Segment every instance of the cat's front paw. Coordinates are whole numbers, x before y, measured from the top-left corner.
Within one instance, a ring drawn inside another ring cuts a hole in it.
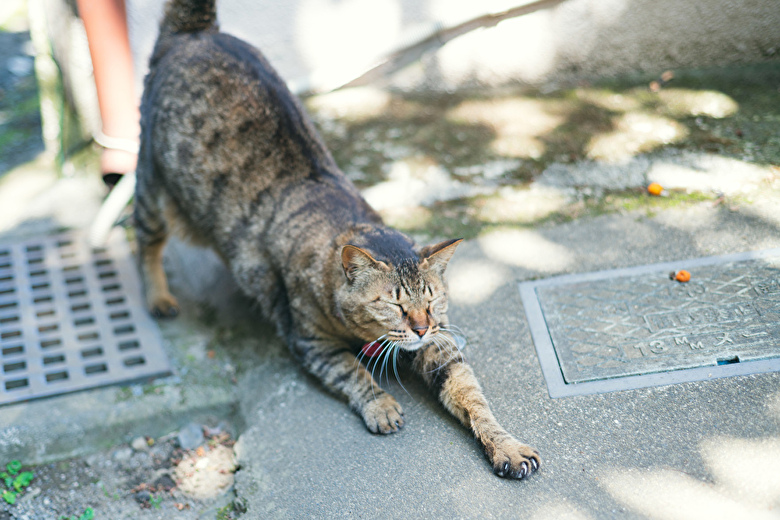
[[[404,426],[404,420],[402,408],[394,398],[388,394],[384,394],[370,401],[363,407],[362,414],[363,419],[368,429],[373,433],[390,434],[398,431]]]
[[[540,456],[536,450],[510,437],[511,438],[502,441],[496,445],[492,453],[487,453],[493,468],[494,473],[500,477],[516,479],[522,479],[528,477],[540,467]]]
[[[179,313],[179,305],[175,297],[169,293],[165,293],[149,299],[148,302],[148,307],[152,315],[156,318],[171,318],[176,317]]]

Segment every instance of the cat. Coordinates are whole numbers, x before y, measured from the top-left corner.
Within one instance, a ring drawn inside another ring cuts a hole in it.
[[[461,240],[450,240],[418,249],[409,237],[385,225],[335,163],[300,104],[259,51],[243,41],[218,31],[215,0],[171,0],[167,5],[145,83],[141,109],[142,125],[134,214],[140,268],[149,310],[157,317],[176,316],[179,304],[170,292],[162,266],[162,252],[171,231],[217,251],[243,291],[257,302],[261,313],[272,322],[302,365],[331,391],[346,400],[373,433],[395,433],[405,424],[402,408],[392,396],[380,388],[361,359],[379,350],[377,362],[406,358],[447,409],[474,434],[497,475],[521,480],[535,472],[541,463],[537,451],[517,441],[496,421],[473,373],[458,350],[457,337],[447,319],[447,287],[443,272]]]

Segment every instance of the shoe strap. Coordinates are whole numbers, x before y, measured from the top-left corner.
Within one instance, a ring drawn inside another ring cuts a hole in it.
[[[109,136],[99,130],[94,134],[93,138],[96,143],[102,147],[108,149],[124,151],[130,153],[137,154],[139,150],[139,143],[137,139],[124,138],[120,138]]]

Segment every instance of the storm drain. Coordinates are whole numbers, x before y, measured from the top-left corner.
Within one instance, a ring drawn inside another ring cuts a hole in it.
[[[780,370],[780,249],[557,277],[520,284],[521,295],[542,369],[552,397],[588,394]],[[672,281],[668,273],[682,269],[688,270],[692,276],[688,283]]]
[[[159,330],[143,308],[140,290],[140,281],[126,243],[118,232],[104,249],[91,249],[80,235],[66,234],[35,239],[13,244],[0,244],[0,347],[2,366],[0,374],[0,404],[4,404],[169,374],[170,368],[161,346]]]

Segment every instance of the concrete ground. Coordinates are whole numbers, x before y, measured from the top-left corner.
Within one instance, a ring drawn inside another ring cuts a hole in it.
[[[403,380],[409,394],[397,387],[392,391],[406,411],[407,424],[401,433],[387,438],[368,435],[359,419],[300,372],[292,360],[284,358],[260,365],[241,380],[241,394],[258,396],[242,402],[248,426],[240,441],[242,469],[237,473],[237,493],[258,518],[384,518],[388,517],[584,519],[611,518],[780,518],[780,480],[776,469],[780,461],[780,375],[765,374],[598,395],[552,399],[548,396],[517,290],[517,281],[567,272],[581,272],[780,246],[778,192],[766,188],[754,203],[733,209],[707,202],[666,210],[650,216],[641,211],[606,215],[528,230],[503,229],[464,243],[450,266],[452,320],[468,335],[467,356],[479,377],[496,416],[509,431],[542,452],[542,471],[521,483],[495,478],[475,442],[408,374]]]
[[[676,72],[675,83],[647,86],[652,77],[552,93],[512,93],[420,99],[364,89],[307,101],[341,165],[390,222],[425,242],[453,236],[466,236],[449,267],[451,318],[469,339],[465,350],[497,418],[509,432],[541,451],[541,471],[522,482],[496,478],[473,439],[407,371],[386,384],[407,412],[402,432],[387,437],[369,434],[358,417],[301,370],[268,325],[260,322],[212,254],[177,243],[166,253],[173,289],[183,300],[182,316],[159,324],[175,371],[171,378],[125,387],[112,387],[0,408],[0,459],[19,458],[26,466],[61,460],[52,470],[89,467],[90,477],[77,489],[40,485],[20,503],[0,509],[0,518],[52,518],[94,508],[96,518],[509,518],[560,519],[645,518],[780,518],[780,375],[771,373],[552,400],[547,393],[517,287],[517,282],[549,276],[780,247],[780,144],[778,140],[780,68],[773,64],[727,70]],[[232,493],[215,500],[169,495],[145,510],[130,488],[105,490],[105,481],[131,486],[115,474],[129,471],[145,449],[127,447],[138,436],[159,438],[193,423],[213,427],[227,420],[238,439],[235,450],[239,465]],[[85,228],[103,196],[89,154],[70,163],[71,177],[59,178],[46,158],[16,167],[0,176],[0,240],[13,240],[62,227]],[[668,188],[668,197],[650,198],[643,187],[655,179]]]

